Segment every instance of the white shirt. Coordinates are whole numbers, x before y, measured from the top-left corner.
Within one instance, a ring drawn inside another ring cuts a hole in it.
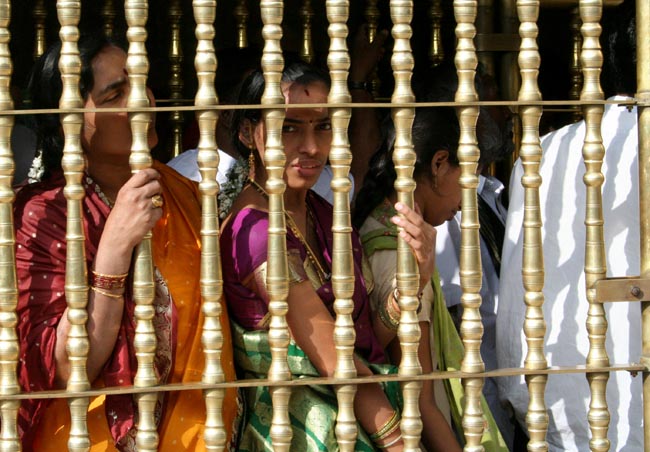
[[[201,176],[198,164],[198,149],[191,149],[182,153],[168,162],[167,164],[181,174],[186,177],[197,182],[201,182]],[[217,182],[222,186],[227,180],[227,173],[237,160],[222,150],[218,149],[219,161],[217,172]]]
[[[198,165],[198,149],[192,149],[186,151],[169,161],[168,165],[184,176],[192,180],[199,182],[201,181],[201,176]],[[333,178],[333,173],[330,165],[326,165],[321,173],[317,182],[312,189],[331,204],[333,204],[333,192],[330,185]],[[234,164],[236,160],[224,151],[218,149],[219,161],[217,175],[217,182],[222,186],[227,180],[227,173]],[[354,193],[354,177],[349,173],[349,177],[352,183],[352,188],[350,192],[350,202]]]
[[[572,366],[585,364],[589,346],[586,325],[588,306],[586,298],[584,269],[585,229],[584,223],[586,190],[582,179],[585,169],[582,160],[582,148],[585,132],[585,122],[579,122],[549,134],[542,139],[543,155],[540,170],[543,180],[540,190],[543,247],[545,264],[544,311],[547,328],[545,339],[545,354],[550,366]],[[637,113],[615,105],[606,105],[602,123],[602,133],[606,154],[602,172],[606,176],[602,190],[607,276],[639,276],[639,226]],[[523,327],[525,313],[524,292],[521,273],[522,264],[524,191],[521,185],[522,164],[517,162],[511,181],[510,200],[502,260],[500,294],[497,321],[497,354],[500,367],[523,367],[527,349]],[[588,383],[584,374],[549,376],[545,395],[550,417],[547,439],[550,451],[588,451],[590,434],[587,417],[590,394]],[[633,379],[627,372],[611,373],[607,386],[607,399],[611,420],[608,434],[612,451],[643,451],[642,405],[642,383],[640,375]],[[605,307],[608,323],[606,347],[611,364],[638,362],[641,351],[640,303],[607,303]],[[529,394],[523,377],[499,378],[500,393],[512,403],[519,421],[524,426]]]
[[[462,293],[460,277],[461,212],[458,212],[454,218],[436,227],[437,231],[436,244],[436,262],[446,303],[448,307],[459,305]],[[480,244],[481,258],[483,273],[480,293],[482,298],[482,302],[480,310],[484,331],[481,347],[481,355],[487,371],[497,369],[496,346],[496,315],[498,303],[499,283],[499,277],[496,272],[487,246],[481,237]],[[514,430],[509,414],[501,405],[495,379],[490,378],[485,380],[483,391],[485,397],[506,443],[512,445]],[[501,203],[500,196],[504,188],[503,184],[496,178],[479,176],[478,194],[483,198],[499,219],[505,224],[506,216],[506,210]]]

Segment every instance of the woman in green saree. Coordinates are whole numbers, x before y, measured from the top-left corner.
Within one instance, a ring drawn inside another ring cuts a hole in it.
[[[421,331],[419,358],[425,374],[438,368],[444,370],[459,370],[463,355],[463,346],[446,307],[435,265],[436,226],[452,219],[461,207],[460,167],[457,152],[460,131],[455,111],[451,107],[417,108],[412,133],[416,162],[413,176],[417,184],[414,193],[416,208],[421,214],[421,218],[406,222],[398,215],[394,185],[396,174],[392,158],[392,140],[388,139],[370,162],[370,167],[356,201],[353,222],[360,230],[363,246],[377,284],[370,296],[372,309],[380,321],[375,326],[383,346],[387,348],[392,362],[399,362],[400,356],[399,339],[396,334],[399,321],[398,294],[395,283],[397,236],[402,236],[415,252],[420,271],[420,291],[421,307],[418,315]],[[448,406],[455,429],[462,438],[463,387],[459,379],[445,380],[444,391],[435,387],[433,380],[424,381],[420,397],[420,409],[425,426],[438,420],[441,410]],[[482,400],[486,427],[482,442],[486,452],[508,451],[486,403]],[[430,451],[447,438],[441,438],[440,432],[424,429],[422,441]],[[420,240],[413,240],[412,233],[406,233],[413,227],[423,230]]]

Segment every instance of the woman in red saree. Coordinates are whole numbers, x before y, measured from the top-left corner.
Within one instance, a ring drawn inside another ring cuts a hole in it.
[[[86,112],[84,118],[81,141],[86,163],[83,185],[86,194],[82,204],[86,260],[90,278],[87,327],[90,344],[86,371],[93,387],[132,385],[137,365],[133,343],[135,332],[133,297],[130,288],[133,251],[146,232],[153,229],[152,247],[156,288],[154,322],[157,344],[154,365],[161,384],[200,381],[204,360],[201,344],[202,318],[198,275],[200,266],[200,205],[196,185],[160,163],[154,162],[153,167],[132,175],[129,164],[131,133],[126,113]],[[67,208],[63,192],[65,181],[61,167],[63,140],[58,115],[38,115],[36,121],[41,142],[42,180],[24,187],[17,195],[15,210],[17,272],[19,281],[18,330],[20,344],[19,379],[24,391],[63,389],[70,374],[70,364],[65,347],[70,327],[64,290],[66,249],[65,235]],[[80,89],[86,108],[125,107],[130,89],[125,51],[102,38],[82,38],[79,43],[82,66]],[[161,392],[156,408],[160,450],[204,450],[203,431],[205,419],[205,408],[201,390]],[[137,407],[132,394],[94,397],[89,408],[88,423],[93,450],[135,450]],[[66,400],[24,400],[19,413],[19,426],[24,450],[64,450],[68,439],[70,419]],[[58,70],[60,44],[48,50],[35,67],[30,83],[33,107],[38,108],[56,108],[61,94],[60,74]],[[236,391],[229,390],[224,401],[223,416],[229,448],[234,448],[238,407]],[[229,323],[225,312],[221,319],[224,337],[221,361],[227,380],[234,379]],[[154,146],[158,140],[152,124],[148,136],[148,146]]]

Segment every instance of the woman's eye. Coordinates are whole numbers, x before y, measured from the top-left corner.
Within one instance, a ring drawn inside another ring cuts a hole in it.
[[[104,99],[104,103],[109,103],[114,101],[118,99],[121,95],[122,94],[121,91],[116,91],[108,96]]]
[[[294,132],[296,131],[296,127],[292,125],[283,125],[282,132],[283,133],[289,133]]]
[[[325,123],[321,123],[319,126],[319,130],[326,131],[330,131],[332,128],[330,121]]]

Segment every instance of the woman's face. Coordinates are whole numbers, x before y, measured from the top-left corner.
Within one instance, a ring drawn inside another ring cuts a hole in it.
[[[425,221],[434,226],[437,226],[452,219],[461,208],[462,188],[459,182],[459,177],[461,173],[460,167],[451,164],[446,156],[448,155],[447,151],[438,151],[434,156],[432,164],[432,178],[425,182],[417,182],[419,183],[430,184],[429,196],[424,206],[420,206]]]
[[[289,108],[286,112],[282,130],[282,136],[286,158],[285,177],[288,188],[296,190],[308,190],[316,183],[327,161],[331,145],[332,136],[330,115],[327,108]],[[295,83],[283,83],[281,87],[287,104],[326,103],[328,93],[327,86],[321,82],[314,82],[307,85],[302,85]],[[262,121],[256,127],[254,133],[255,143],[261,157],[264,158],[265,129]]]
[[[132,137],[130,125],[127,112],[109,112],[105,113],[91,112],[85,112],[82,134],[82,146],[90,161],[100,159],[105,162],[113,162],[123,164],[130,154]],[[130,88],[130,83],[126,68],[126,54],[122,49],[112,46],[106,46],[93,59],[91,65],[93,73],[94,86],[87,96],[84,107],[89,108],[117,108],[126,107]],[[148,144],[150,148],[157,144],[157,136],[153,120],[148,129]],[[147,90],[151,106],[156,105],[151,92]]]

